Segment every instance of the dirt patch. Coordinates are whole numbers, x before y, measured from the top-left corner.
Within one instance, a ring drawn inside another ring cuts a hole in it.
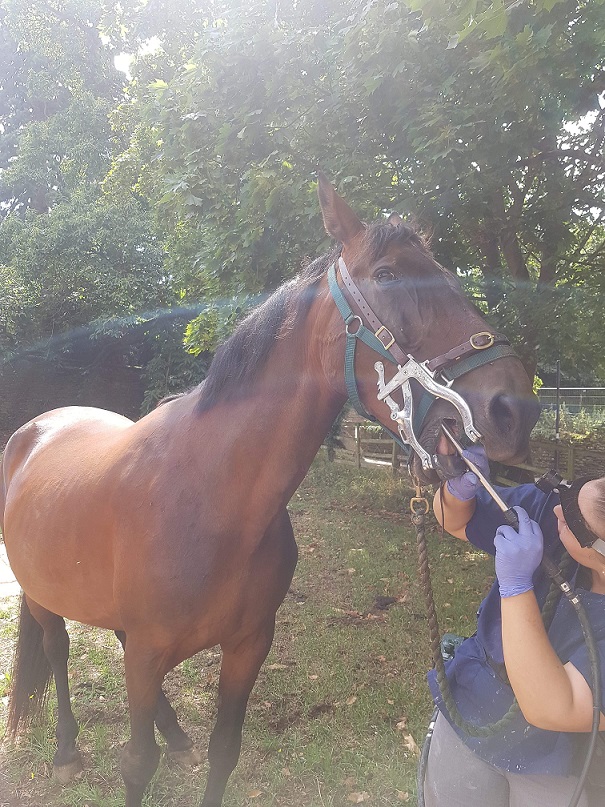
[[[8,784],[3,774],[0,771],[0,807],[33,807],[33,802],[28,799],[27,800],[14,793],[14,788]],[[42,807],[42,805],[36,805],[35,807]]]

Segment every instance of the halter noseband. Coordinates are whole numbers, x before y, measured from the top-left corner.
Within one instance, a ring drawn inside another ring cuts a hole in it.
[[[486,331],[472,335],[468,341],[431,360],[418,362],[399,347],[393,335],[379,320],[351,278],[344,261],[340,256],[338,263],[343,283],[362,315],[354,314],[337,281],[335,263],[328,269],[328,285],[334,301],[344,320],[346,333],[345,380],[350,402],[361,416],[372,421],[377,420],[366,411],[360,400],[354,368],[355,350],[359,339],[386,360],[398,366],[398,371],[389,382],[385,383],[383,362],[379,361],[374,365],[378,375],[378,400],[386,402],[391,411],[391,417],[398,425],[399,438],[388,429],[389,434],[405,449],[411,448],[418,454],[424,469],[435,469],[434,459],[421,445],[416,436],[420,431],[428,410],[438,397],[450,402],[459,413],[467,437],[474,443],[482,437],[474,425],[470,408],[462,396],[451,388],[454,380],[476,368],[500,358],[516,355],[506,337]],[[410,382],[413,378],[423,387],[423,396],[415,409]],[[400,386],[404,404],[401,409],[389,394]]]

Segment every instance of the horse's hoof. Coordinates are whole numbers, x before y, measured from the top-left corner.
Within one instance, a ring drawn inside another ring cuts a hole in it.
[[[67,764],[58,766],[56,765],[53,766],[53,778],[63,785],[65,785],[76,779],[81,777],[83,773],[83,767],[80,759],[79,758]]]
[[[193,746],[188,749],[177,751],[167,751],[168,759],[183,768],[189,768],[197,766],[202,763],[204,758],[202,753]]]

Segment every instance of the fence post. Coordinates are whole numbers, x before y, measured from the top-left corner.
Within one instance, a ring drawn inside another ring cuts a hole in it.
[[[361,467],[361,441],[360,428],[359,424],[355,424],[354,434],[355,436],[356,465],[359,470]]]
[[[567,467],[567,479],[571,481],[574,477],[575,469],[575,461],[574,448],[573,444],[569,444],[568,450]]]
[[[393,439],[392,444],[392,450],[391,465],[392,475],[395,477],[397,473],[400,466],[399,457],[398,446],[397,444]]]

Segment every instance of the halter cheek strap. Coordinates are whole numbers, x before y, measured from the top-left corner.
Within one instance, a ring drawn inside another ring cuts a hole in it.
[[[328,269],[328,285],[335,303],[344,321],[346,334],[345,361],[345,381],[350,402],[360,416],[373,422],[378,420],[364,409],[359,396],[358,388],[354,370],[354,363],[357,340],[360,340],[390,363],[397,364],[396,360],[388,348],[378,336],[364,325],[360,316],[354,314],[349,304],[345,298],[337,282],[335,264]],[[400,440],[395,437],[398,443],[403,446]]]

